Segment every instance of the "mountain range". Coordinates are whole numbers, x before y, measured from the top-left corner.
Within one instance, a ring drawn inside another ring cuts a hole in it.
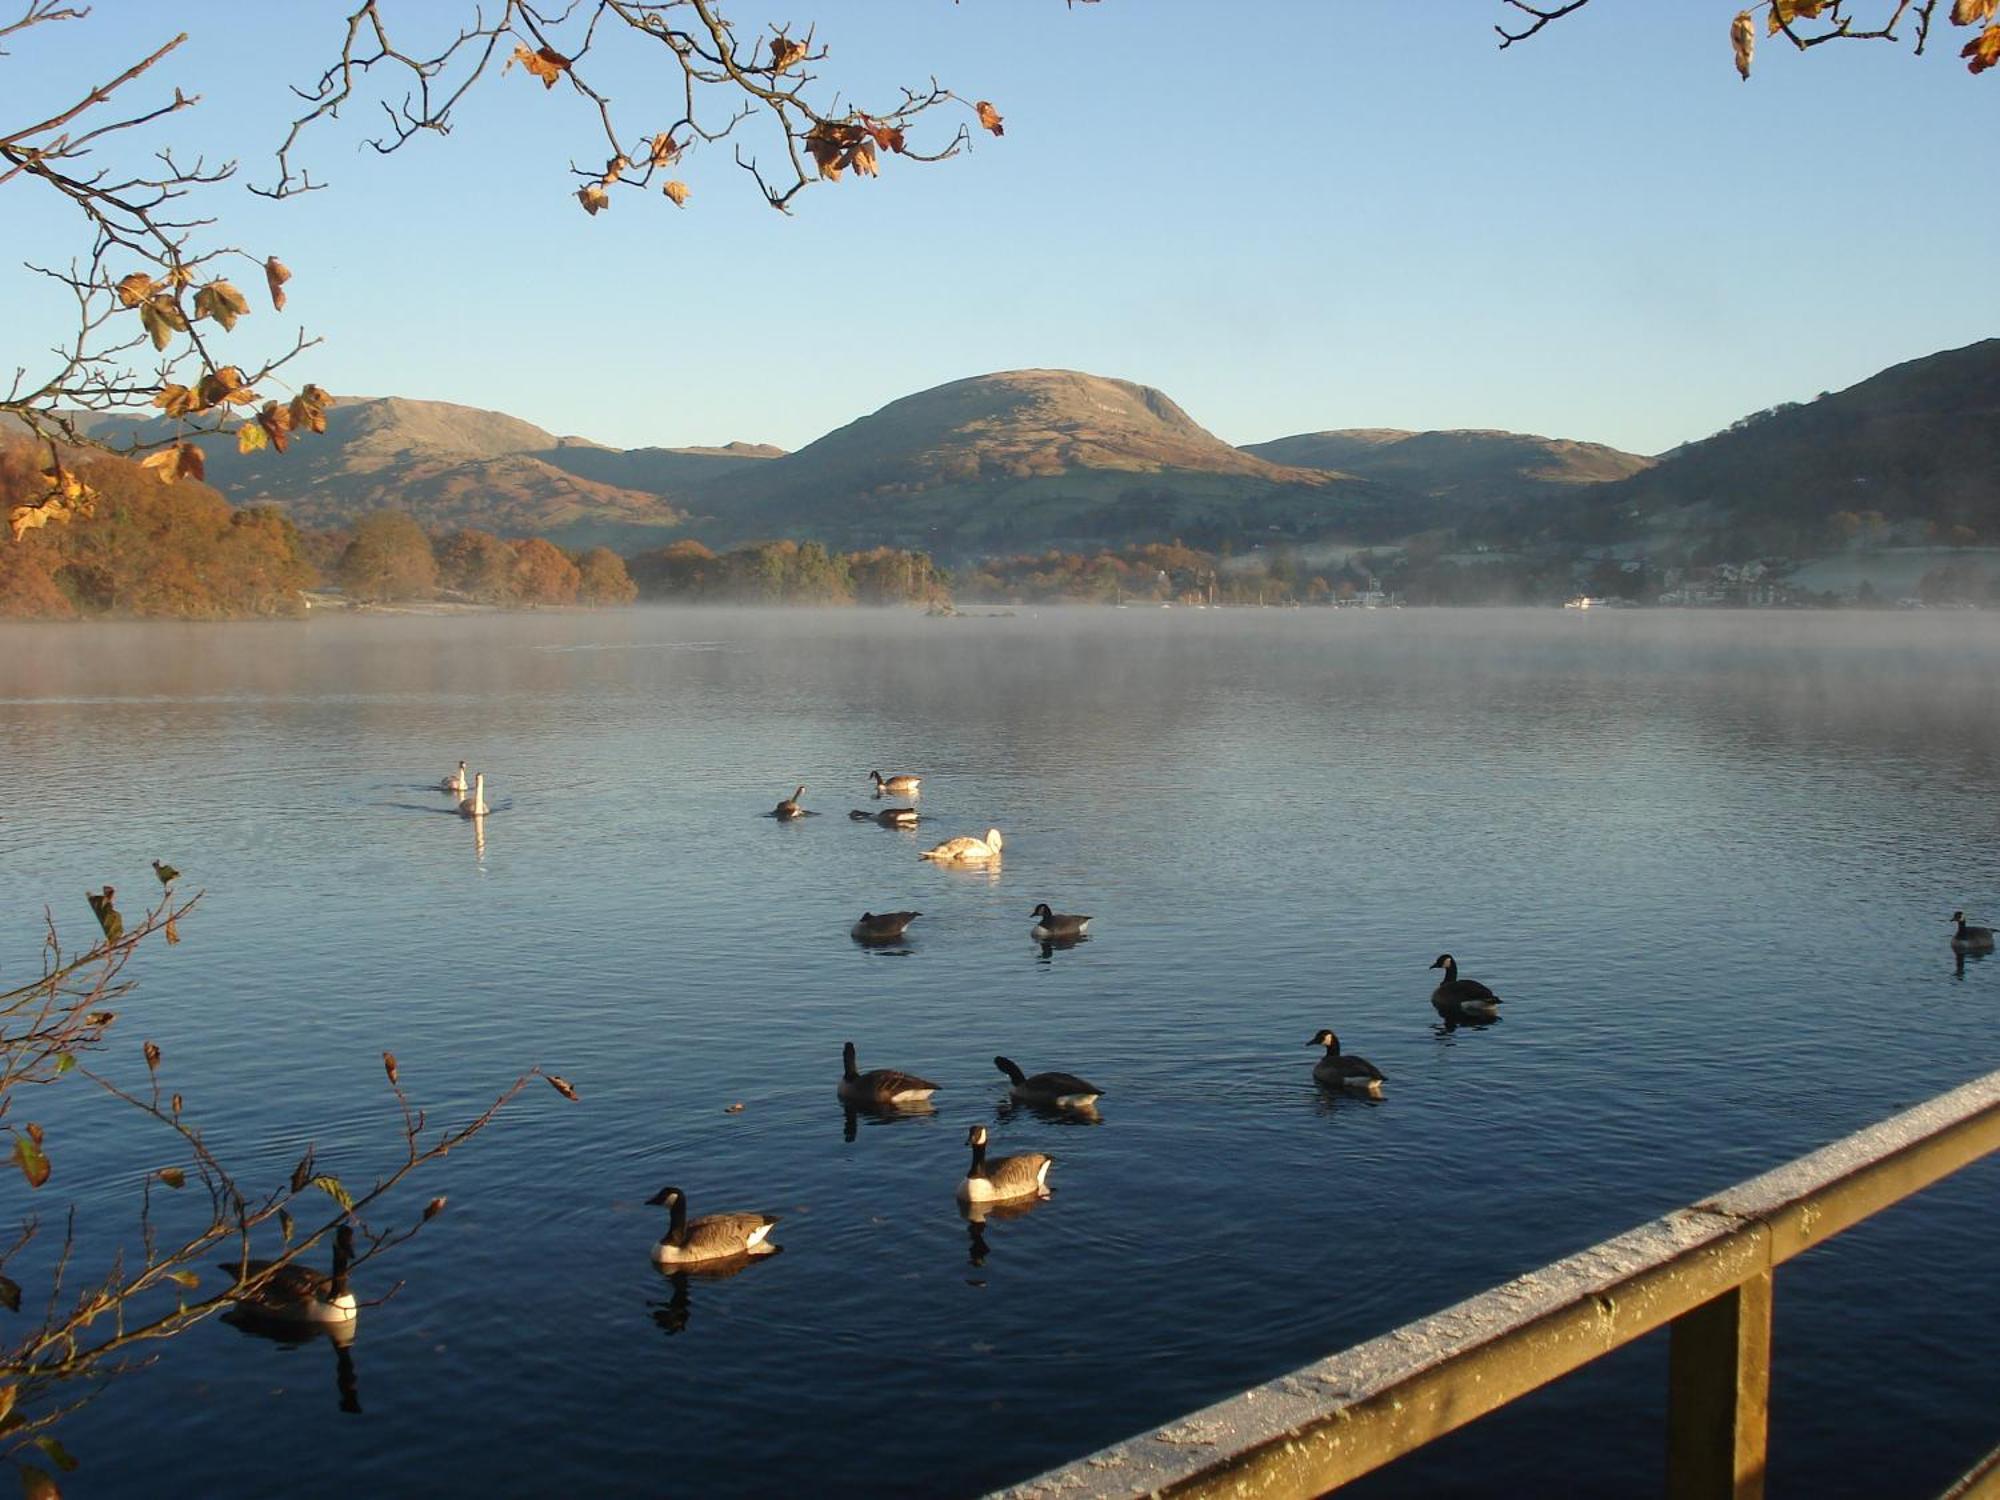
[[[1052,548],[1075,550],[1175,538],[1206,548],[1276,542],[1390,544],[1427,532],[1499,549],[1653,539],[1690,546],[1731,534],[1769,550],[1809,544],[1838,512],[1877,511],[1890,522],[2000,534],[2000,339],[1903,363],[1812,404],[1775,407],[1655,459],[1588,442],[1495,431],[1328,430],[1234,448],[1204,429],[1158,389],[1069,370],[1017,370],[959,380],[899,399],[791,453],[762,444],[623,450],[549,432],[506,414],[402,397],[344,398],[328,412],[328,432],[299,439],[287,454],[238,454],[227,438],[209,441],[208,481],[236,504],[275,500],[312,527],[340,526],[375,508],[399,507],[437,531],[464,526],[634,552],[686,536],[716,545],[784,535],[842,546],[918,546],[947,561]],[[114,442],[140,424],[104,418],[95,430]]]

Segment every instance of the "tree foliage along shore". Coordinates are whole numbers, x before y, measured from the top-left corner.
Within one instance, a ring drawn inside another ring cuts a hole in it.
[[[95,497],[90,512],[63,524],[30,529],[12,544],[0,544],[0,619],[72,619],[116,616],[212,619],[298,615],[305,611],[304,589],[339,585],[358,602],[377,603],[448,597],[497,607],[618,606],[632,603],[638,593],[619,556],[601,547],[573,555],[540,538],[508,540],[471,530],[434,541],[407,516],[386,511],[362,519],[349,534],[303,532],[275,505],[233,508],[209,486],[189,480],[163,486],[126,459],[78,454],[67,463]],[[0,446],[0,508],[37,489],[40,457],[26,446]]]

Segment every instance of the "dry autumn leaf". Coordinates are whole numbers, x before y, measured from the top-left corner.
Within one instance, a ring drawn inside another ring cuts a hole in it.
[[[153,279],[145,273],[135,272],[120,279],[116,284],[115,289],[123,306],[127,308],[138,307],[150,300],[156,288]]]
[[[1774,35],[1795,19],[1816,19],[1832,0],[1772,0],[1771,7],[1767,20],[1767,35]]]
[[[1750,74],[1756,39],[1755,25],[1751,13],[1746,10],[1738,13],[1731,25],[1730,35],[1735,64],[1741,78],[1747,81]]]
[[[182,1169],[170,1167],[158,1170],[157,1175],[168,1187],[177,1190],[182,1189],[185,1185],[186,1178],[185,1173]]]
[[[281,454],[285,452],[290,441],[291,419],[288,409],[274,401],[266,401],[256,419],[256,424],[265,434],[272,448]]]
[[[204,407],[223,403],[246,404],[257,399],[257,394],[245,386],[242,369],[233,365],[218,367],[204,376],[197,387],[197,395]]]
[[[286,301],[286,294],[283,289],[284,284],[291,278],[292,272],[275,257],[268,257],[264,266],[269,294],[274,310],[282,311]]]
[[[2000,9],[2000,0],[1955,0],[1950,17],[1953,25],[1970,26],[1990,21]]]
[[[140,468],[153,472],[162,484],[171,484],[183,477],[182,454],[184,448],[194,452],[191,445],[177,444],[172,447],[155,452],[140,461]]]
[[[593,216],[608,206],[609,198],[605,188],[601,183],[590,183],[578,191],[577,198],[588,213]]]
[[[579,1095],[575,1088],[564,1078],[559,1075],[551,1074],[545,1074],[546,1078],[552,1087],[565,1098],[573,1102],[579,1101]]]
[[[671,132],[661,132],[648,140],[648,158],[651,165],[657,167],[669,165],[678,159],[682,153],[682,146],[674,140]]]
[[[684,206],[690,195],[690,189],[684,181],[676,180],[670,180],[663,186],[663,193],[678,206]]]
[[[169,383],[163,386],[150,403],[161,409],[170,417],[182,417],[199,412],[205,407],[195,392],[189,388],[178,384]]]
[[[428,1202],[423,1212],[422,1219],[427,1222],[435,1217],[445,1209],[448,1199],[442,1195],[434,1198]]]
[[[227,281],[217,280],[204,286],[196,293],[194,301],[195,314],[198,318],[205,317],[217,323],[226,331],[232,330],[237,320],[250,312],[249,304],[241,291]]]
[[[386,1051],[382,1054],[386,1074],[389,1082],[395,1087],[398,1083],[398,1068],[397,1061],[393,1052]]]
[[[806,44],[783,35],[772,36],[770,43],[772,72],[781,72],[802,59],[808,50]]]
[[[177,305],[166,295],[158,295],[143,302],[137,307],[142,324],[157,351],[165,349],[174,332],[186,331],[187,321]]]
[[[976,102],[975,107],[980,125],[997,137],[1004,135],[1003,118],[990,102],[982,100]]]
[[[1962,50],[1961,56],[1969,59],[1969,71],[1977,74],[1993,67],[2000,62],[2000,24],[1988,27]]]
[[[569,59],[546,46],[532,51],[523,43],[516,46],[512,55],[512,61],[518,61],[531,74],[542,81],[546,89],[552,89],[570,64]]]
[[[878,123],[863,117],[863,126],[879,148],[899,153],[906,152],[905,133],[900,127]]]
[[[156,1071],[162,1059],[162,1051],[155,1042],[148,1040],[143,1045],[143,1051],[149,1072]]]
[[[236,431],[236,446],[239,454],[245,455],[265,449],[268,445],[268,434],[261,424],[254,421],[245,421]]]

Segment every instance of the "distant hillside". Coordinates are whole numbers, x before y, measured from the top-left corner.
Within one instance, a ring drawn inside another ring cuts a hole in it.
[[[1572,534],[1589,538],[1651,533],[1689,537],[1735,532],[1766,548],[1803,553],[1836,545],[1842,532],[1833,519],[1844,513],[1876,512],[1891,527],[1932,528],[1960,539],[2000,540],[2000,338],[1901,363],[1848,388],[1805,404],[1787,404],[1745,418],[1708,439],[1685,445],[1645,472],[1582,494],[1567,525]]]
[[[1073,371],[1040,369],[1004,372],[961,380],[897,400],[785,457],[744,467],[710,484],[701,497],[709,514],[692,529],[730,539],[756,535],[805,535],[838,544],[895,544],[960,555],[1186,536],[1191,541],[1281,531],[1321,531],[1359,517],[1377,523],[1401,498],[1320,471],[1277,464],[1230,447],[1197,424],[1167,396],[1147,386]]]
[[[228,439],[205,440],[208,482],[236,504],[274,502],[307,527],[335,527],[381,507],[405,510],[433,531],[472,526],[510,536],[546,535],[568,545],[647,545],[680,525],[685,513],[673,498],[734,465],[758,460],[710,452],[682,458],[679,476],[666,472],[675,460],[672,450],[642,450],[668,456],[655,462],[555,436],[534,425],[498,412],[399,397],[347,397],[329,409],[327,433],[299,437],[283,456],[267,449],[243,456]],[[106,417],[93,423],[93,433],[114,443],[123,431],[160,431],[160,425]]]
[[[1341,471],[1447,501],[1458,516],[1519,505],[1571,491],[1580,486],[1622,479],[1648,467],[1653,460],[1598,444],[1492,430],[1403,431],[1391,429],[1348,429],[1292,436],[1246,446],[1243,451],[1279,463]]]
[[[724,474],[761,461],[784,456],[784,450],[771,445],[733,442],[721,447],[614,449],[567,436],[552,450],[539,455],[564,471],[603,483],[666,497],[686,496]]]

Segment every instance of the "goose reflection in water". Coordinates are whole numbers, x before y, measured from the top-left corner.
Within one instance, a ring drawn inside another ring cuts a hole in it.
[[[902,1119],[920,1119],[936,1116],[936,1107],[926,1099],[900,1105],[856,1103],[843,1101],[843,1140],[850,1143],[856,1141],[861,1117],[866,1117],[872,1125],[886,1125]]]
[[[358,1397],[358,1381],[352,1351],[358,1326],[356,1320],[316,1325],[274,1319],[260,1315],[249,1306],[237,1305],[220,1314],[220,1320],[248,1337],[295,1350],[324,1341],[332,1345],[335,1362],[335,1380],[339,1411],[359,1415],[363,1410]]]
[[[1051,962],[1056,952],[1069,950],[1091,942],[1089,934],[1078,934],[1072,936],[1036,939],[1035,943],[1038,950],[1037,961],[1045,964]]]
[[[687,1327],[691,1314],[690,1285],[695,1278],[709,1283],[732,1279],[754,1265],[783,1253],[782,1247],[773,1245],[765,1255],[741,1257],[706,1265],[681,1266],[670,1269],[655,1263],[654,1271],[671,1285],[671,1293],[666,1301],[649,1300],[647,1304],[652,1321],[668,1336],[678,1335]]]
[[[1977,964],[1983,964],[1990,955],[1988,951],[1959,951],[1954,953],[1954,978],[1961,981],[1965,979],[1968,961]]]
[[[959,1202],[958,1210],[968,1227],[968,1262],[974,1269],[982,1268],[992,1250],[984,1231],[988,1222],[1003,1222],[1025,1217],[1045,1200],[1037,1196],[1019,1199],[994,1202]]]

